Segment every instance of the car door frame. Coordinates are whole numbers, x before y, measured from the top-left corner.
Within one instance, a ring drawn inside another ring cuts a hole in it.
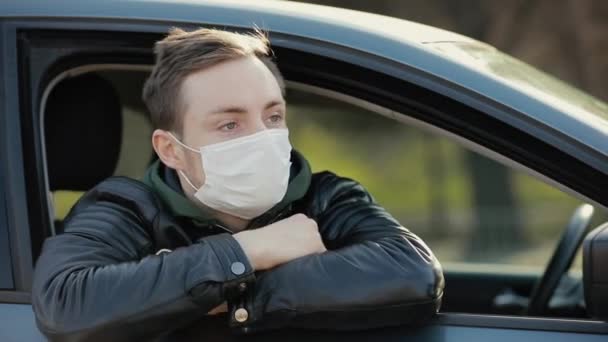
[[[14,290],[13,268],[11,254],[8,230],[8,224],[6,214],[6,202],[4,196],[4,172],[6,161],[0,155],[0,292],[0,301],[2,297],[2,292],[5,292]],[[0,120],[0,135],[4,130],[4,122]],[[5,143],[4,141],[0,141],[0,151]],[[0,90],[0,103],[2,103],[2,96]],[[0,65],[0,75],[2,72],[2,68]],[[2,118],[3,114],[0,114],[0,118]]]
[[[8,231],[8,225],[6,215],[6,205],[4,197],[5,179],[5,175],[6,159],[3,153],[0,153],[0,291],[6,292],[14,289],[13,270]],[[5,102],[4,87],[0,87],[0,136],[5,137],[5,130],[6,124],[4,120],[8,112],[4,105]],[[0,151],[4,150],[7,143],[6,139],[0,139]],[[4,63],[0,63],[0,74],[4,75],[5,66]],[[4,46],[0,44],[0,54],[4,53]],[[0,293],[0,298],[3,296]]]
[[[19,88],[18,79],[16,42],[15,38],[16,30],[14,26],[5,21],[0,21],[0,73],[3,77],[0,87],[0,180],[3,190],[0,196],[0,212],[0,224],[5,224],[4,228],[7,235],[10,246],[7,250],[11,267],[12,289],[0,290],[0,303],[30,303],[29,294],[33,271],[30,243],[30,237],[24,181],[22,177],[23,173],[19,112]]]
[[[469,94],[455,95],[457,89],[440,80],[428,80],[417,70],[403,70],[404,66],[372,56],[367,56],[362,52],[353,52],[343,47],[301,38],[271,33],[271,40],[276,41],[278,49],[283,49],[282,56],[289,51],[299,54],[298,58],[302,58],[304,51],[313,59],[312,67],[318,63],[330,63],[324,67],[332,71],[328,74],[311,73],[311,69],[303,69],[280,62],[286,78],[358,97],[373,103],[378,103],[399,113],[414,113],[413,119],[422,121],[437,128],[473,141],[494,157],[505,153],[504,147],[497,145],[497,141],[485,135],[480,139],[474,135],[480,133],[480,126],[474,130],[462,124],[476,119],[492,128],[507,130],[506,135],[520,137],[539,144],[539,141],[496,119],[485,117],[479,108],[496,111],[513,111],[499,104],[484,101]],[[592,336],[608,334],[608,324],[591,320],[556,319],[445,313],[440,313],[431,326],[447,326],[563,332],[576,332]],[[171,23],[132,22],[109,19],[64,21],[53,19],[32,21],[20,19],[11,22],[12,29],[35,30],[68,30],[110,32],[131,32],[135,34],[152,34],[158,36],[166,32],[169,27],[177,25],[188,28],[199,27],[202,23]],[[378,76],[384,81],[395,81],[387,86],[400,86],[405,88],[405,93],[419,95],[427,104],[439,99],[466,116],[467,121],[459,117],[460,123],[442,113],[433,112],[433,108],[423,107],[424,103],[408,102],[383,94],[382,89],[373,90],[365,86],[369,81],[378,82]],[[39,115],[40,105],[44,87],[36,83],[27,85],[32,96],[28,98],[29,115]],[[584,164],[554,147],[541,143],[541,150],[557,155],[556,160],[572,162],[575,170],[586,169]],[[30,191],[30,197],[37,193],[41,202],[47,201],[46,193],[44,168],[38,167],[34,177],[43,177],[37,180],[39,187],[38,191]],[[37,66],[39,80],[28,79],[31,83],[45,79],[49,83],[49,76],[43,66]],[[564,179],[576,190],[580,184],[572,181],[568,174],[551,174],[557,179]],[[529,161],[520,156],[513,161],[531,169],[538,160]],[[36,167],[43,163],[43,146],[37,146],[37,152],[31,157],[36,158]],[[395,75],[395,71],[401,78],[397,80],[388,80],[386,75]],[[436,89],[450,87],[449,97]],[[431,118],[415,112],[435,113]],[[338,72],[349,77],[336,77]],[[123,62],[131,62],[125,54]],[[594,173],[591,177],[606,177]],[[433,85],[431,81],[444,83]],[[44,209],[44,204],[36,207]],[[580,188],[586,189],[584,183]],[[33,56],[27,56],[29,61]]]

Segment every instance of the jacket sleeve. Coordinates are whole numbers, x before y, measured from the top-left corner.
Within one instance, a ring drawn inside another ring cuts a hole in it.
[[[256,331],[278,327],[291,327],[342,330],[354,330],[394,325],[422,323],[434,315],[439,308],[444,286],[444,280],[440,264],[422,240],[402,226],[381,207],[376,204],[368,193],[356,182],[327,173],[318,175],[309,192],[311,198],[308,216],[316,218],[319,229],[328,251],[322,254],[308,256],[294,260],[258,276],[254,292],[249,295],[245,305],[252,311],[251,320],[241,327],[242,331]]]
[[[231,235],[223,234],[202,239],[190,246],[178,248],[171,252],[157,255],[151,234],[157,215],[141,208],[140,204],[129,207],[127,197],[104,198],[104,190],[96,189],[86,195],[72,211],[65,224],[65,233],[46,239],[36,266],[32,294],[33,306],[39,328],[50,340],[73,341],[120,341],[147,340],[192,322],[226,300],[226,295],[243,282],[252,282],[253,271],[243,251]],[[244,266],[233,268],[232,264],[239,262]]]

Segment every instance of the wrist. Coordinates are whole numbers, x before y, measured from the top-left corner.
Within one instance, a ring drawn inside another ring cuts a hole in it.
[[[239,244],[243,250],[249,261],[249,262],[254,270],[263,270],[268,268],[266,264],[263,250],[264,246],[257,241],[256,236],[254,231],[243,231],[233,235],[235,239]]]

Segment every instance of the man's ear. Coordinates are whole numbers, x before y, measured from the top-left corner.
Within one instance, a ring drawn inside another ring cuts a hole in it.
[[[185,157],[183,149],[168,132],[157,128],[152,135],[152,144],[155,151],[159,158],[166,166],[176,170],[181,170],[185,169]]]

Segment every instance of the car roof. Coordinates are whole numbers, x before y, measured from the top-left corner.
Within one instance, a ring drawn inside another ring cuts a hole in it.
[[[256,26],[268,31],[293,35],[343,46],[391,60],[423,71],[511,108],[580,142],[602,155],[600,163],[606,166],[608,154],[608,107],[602,102],[563,84],[516,60],[505,55],[488,45],[462,35],[437,28],[400,19],[362,12],[311,4],[272,0],[231,0],[225,1],[169,0],[58,0],[43,2],[35,0],[5,0],[0,3],[0,17],[27,18],[98,18],[169,22],[199,23],[210,25],[250,28]]]

